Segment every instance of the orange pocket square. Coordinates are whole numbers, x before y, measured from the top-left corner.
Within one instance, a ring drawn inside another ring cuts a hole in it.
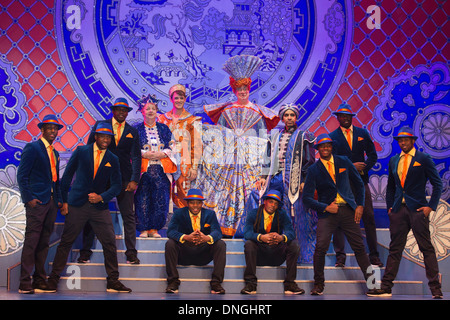
[[[205,223],[204,228],[206,228],[210,227],[210,224],[206,224]]]
[[[358,141],[361,141],[365,139],[362,137],[358,137]]]
[[[345,169],[347,168],[339,168],[339,173],[341,173],[347,170]]]
[[[413,165],[414,166],[421,166],[421,164],[416,161]]]
[[[130,133],[129,132],[126,136],[126,138],[133,138],[133,135]]]
[[[105,167],[111,167],[111,164],[109,162],[105,164]]]

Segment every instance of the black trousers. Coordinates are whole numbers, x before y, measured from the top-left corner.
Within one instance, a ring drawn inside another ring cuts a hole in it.
[[[439,280],[439,269],[435,251],[430,238],[429,222],[429,218],[424,216],[423,212],[411,211],[406,205],[402,205],[398,212],[393,212],[389,213],[391,242],[389,248],[389,253],[384,274],[382,280],[381,289],[393,288],[393,282],[397,275],[404,248],[406,244],[408,234],[411,229],[424,258],[425,269],[430,289],[441,288]]]
[[[366,241],[368,246],[370,259],[379,257],[377,245],[377,239],[376,228],[373,205],[370,189],[368,184],[365,184],[365,203],[362,218],[366,235]],[[336,253],[336,261],[341,263],[345,263],[346,256],[345,249],[345,239],[343,231],[339,227],[335,232],[333,236],[333,242],[334,250]]]
[[[244,281],[247,283],[257,284],[256,269],[257,266],[279,266],[286,260],[286,274],[284,283],[295,282],[297,271],[297,261],[300,250],[297,240],[293,240],[288,242],[281,242],[276,245],[271,245],[251,240],[246,240],[244,247],[244,251],[246,263],[246,267],[244,273]]]
[[[165,255],[167,278],[167,282],[170,283],[175,282],[179,284],[180,283],[177,265],[195,265],[200,266],[205,265],[212,261],[214,263],[211,281],[211,285],[215,283],[222,283],[224,278],[224,273],[226,261],[226,243],[222,240],[218,240],[211,245],[206,243],[199,245],[195,245],[189,242],[181,243],[172,239],[168,239],[165,246]]]
[[[122,215],[124,230],[124,236],[125,244],[127,249],[125,255],[129,258],[137,255],[136,244],[136,218],[134,208],[134,192],[125,191],[129,182],[123,182],[121,193],[116,197],[121,215]],[[92,253],[91,249],[93,245],[95,237],[95,234],[90,224],[88,222],[83,229],[83,244],[79,255],[88,259]]]
[[[87,222],[89,222],[94,232],[101,243],[103,248],[104,262],[108,280],[116,280],[119,278],[117,254],[115,239],[115,234],[111,216],[109,209],[103,210],[98,210],[87,201],[82,207],[77,207],[69,206],[69,213],[65,218],[64,228],[60,243],[57,250],[53,263],[53,267],[49,278],[59,279],[60,275],[67,264],[68,257],[73,244]]]
[[[365,248],[359,224],[354,221],[355,212],[349,205],[339,207],[338,214],[329,214],[328,216],[318,219],[316,234],[317,240],[313,259],[314,273],[314,280],[316,285],[324,285],[325,280],[324,275],[325,257],[331,242],[331,237],[338,227],[340,227],[344,233],[351,247],[355,254],[356,259],[365,279],[368,277],[368,269],[371,265],[367,254]]]
[[[45,264],[49,248],[49,240],[54,228],[54,223],[57,216],[58,207],[52,197],[48,203],[44,205],[38,205],[33,209],[29,205],[25,205],[26,211],[26,227],[21,259],[21,266],[20,285],[24,286],[30,284],[31,280],[30,276],[34,267],[33,281],[47,280],[47,273],[45,269]]]

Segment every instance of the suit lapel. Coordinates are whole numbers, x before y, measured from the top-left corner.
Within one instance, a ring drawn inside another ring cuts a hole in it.
[[[43,154],[44,160],[45,172],[49,173],[50,180],[52,180],[52,174],[51,170],[50,161],[47,150],[44,143],[39,138],[38,142],[40,149]]]
[[[91,177],[93,177],[94,171],[94,158],[93,154],[94,144],[92,144],[88,150],[87,154],[89,161],[88,160],[89,165],[89,169],[90,171]]]
[[[338,136],[341,141],[340,142],[341,144],[345,146],[346,152],[351,154],[352,150],[351,150],[349,145],[348,144],[347,139],[342,130],[340,126],[338,129]],[[353,139],[352,144],[354,147],[355,135],[355,130],[353,130]]]

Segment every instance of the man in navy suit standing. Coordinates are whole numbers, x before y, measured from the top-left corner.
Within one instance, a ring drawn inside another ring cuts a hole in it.
[[[392,296],[393,282],[397,274],[409,231],[412,230],[420,250],[423,254],[426,274],[433,299],[439,299],[443,297],[439,275],[439,269],[435,251],[431,240],[429,226],[429,214],[437,209],[442,190],[442,181],[430,156],[415,149],[414,144],[417,138],[410,127],[402,127],[395,138],[403,152],[392,157],[389,162],[388,182],[386,192],[386,202],[390,223],[390,229],[391,239],[385,271],[382,280],[380,289],[373,289],[368,292],[367,296]],[[426,200],[426,185],[429,180],[433,188],[430,200]]]
[[[347,156],[359,172],[364,183],[365,193],[365,203],[362,218],[364,225],[369,252],[369,258],[372,264],[382,268],[383,264],[379,258],[379,254],[377,248],[377,240],[375,220],[371,194],[369,186],[369,171],[375,164],[378,158],[375,146],[367,130],[357,127],[352,124],[352,120],[355,115],[348,104],[341,104],[337,111],[333,112],[337,117],[340,126],[328,135],[334,141],[333,150],[333,154]],[[339,227],[334,234],[333,239],[333,244],[336,255],[336,267],[345,267],[346,254],[344,249],[345,243],[344,234]]]
[[[356,260],[366,280],[369,275],[371,265],[366,252],[359,223],[362,215],[364,204],[364,186],[360,175],[350,160],[346,157],[332,154],[333,141],[328,134],[320,134],[314,147],[319,151],[320,159],[315,164],[308,168],[303,193],[303,201],[306,206],[316,210],[318,217],[316,246],[313,259],[314,271],[314,286],[311,292],[312,295],[322,295],[325,283],[324,273],[325,257],[330,245],[332,235],[338,227],[342,229],[355,255]],[[317,189],[317,201],[313,195]]]
[[[42,122],[37,125],[43,136],[35,142],[29,143],[24,147],[17,173],[17,179],[22,199],[25,204],[26,214],[26,228],[21,260],[21,272],[19,288],[20,293],[48,292],[54,290],[49,290],[46,281],[46,272],[44,267],[49,247],[49,241],[57,215],[58,207],[62,205],[59,176],[59,154],[52,145],[63,125],[59,124],[55,115],[50,114],[45,116]],[[32,284],[30,276],[34,266],[35,271]]]
[[[117,98],[111,107],[113,115],[112,119],[97,121],[92,130],[87,143],[90,144],[95,141],[95,132],[99,123],[108,123],[113,127],[114,137],[107,148],[119,158],[120,168],[122,179],[122,189],[120,193],[117,197],[118,206],[122,216],[124,229],[124,236],[125,244],[127,249],[125,253],[127,259],[127,263],[134,264],[141,263],[137,257],[136,242],[136,220],[134,208],[134,193],[140,180],[141,164],[141,149],[139,135],[138,131],[126,122],[127,115],[132,109],[125,98]],[[91,249],[94,239],[94,233],[89,223],[85,225],[83,237],[83,247],[80,251],[80,256],[77,262],[84,263],[88,261],[92,253]]]
[[[95,143],[84,146],[79,146],[73,153],[68,163],[61,181],[61,191],[63,202],[61,212],[65,217],[64,229],[57,250],[48,282],[49,287],[56,290],[61,273],[66,265],[69,254],[73,244],[86,223],[90,224],[102,245],[103,251],[105,268],[107,273],[107,292],[132,292],[119,281],[119,275],[115,234],[111,216],[108,205],[109,201],[121,192],[121,175],[118,157],[107,149],[114,134],[111,125],[104,123],[99,123],[95,132]],[[74,175],[76,177],[69,192]]]
[[[286,274],[284,284],[284,290],[285,294],[302,294],[306,292],[295,283],[297,272],[297,261],[300,251],[299,244],[295,238],[295,234],[291,218],[282,207],[282,198],[281,193],[277,190],[270,190],[262,198],[263,204],[249,212],[246,221],[244,231],[244,236],[246,240],[244,250],[246,265],[244,276],[245,286],[241,291],[242,294],[255,294],[257,287],[256,266],[279,266],[286,260]]]
[[[166,289],[166,293],[177,293],[180,283],[177,264],[188,265],[205,265],[213,260],[214,264],[211,282],[210,280],[211,293],[216,294],[224,294],[225,292],[221,285],[223,281],[226,261],[226,245],[222,239],[222,234],[221,229],[214,211],[202,207],[204,199],[201,190],[197,189],[190,189],[185,199],[187,202],[187,207],[181,208],[175,211],[169,224],[167,232],[168,240],[165,247],[165,254],[167,278],[168,285]]]

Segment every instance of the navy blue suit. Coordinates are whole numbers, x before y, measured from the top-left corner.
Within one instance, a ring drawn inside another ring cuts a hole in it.
[[[167,234],[169,239],[166,243],[165,250],[165,255],[167,278],[168,283],[180,283],[178,271],[176,267],[177,264],[188,265],[205,265],[213,260],[214,264],[211,281],[211,286],[215,283],[222,283],[224,276],[224,270],[226,262],[226,245],[222,239],[222,233],[215,212],[211,210],[203,208],[201,210],[200,231],[206,235],[210,235],[213,239],[213,244],[205,243],[195,245],[189,242],[180,243],[180,239],[184,234],[188,235],[194,232],[189,214],[188,206],[175,210],[168,227]]]
[[[49,278],[57,282],[66,264],[72,246],[85,224],[89,223],[102,245],[104,257],[105,268],[108,276],[107,280],[118,280],[119,276],[115,235],[108,204],[110,200],[119,194],[121,189],[121,178],[119,160],[111,151],[106,150],[94,179],[94,166],[93,143],[85,146],[79,146],[73,153],[68,163],[61,181],[61,190],[64,203],[69,203],[69,212],[65,217],[64,230],[54,258],[52,271]],[[95,193],[102,196],[103,201],[94,204],[89,202],[89,193]],[[76,175],[70,193],[69,189],[74,175]]]
[[[366,165],[363,171],[359,172],[364,183],[365,203],[362,218],[364,225],[367,243],[369,250],[369,256],[373,264],[377,265],[381,265],[379,258],[375,219],[373,206],[369,184],[369,171],[374,166],[378,159],[377,153],[373,142],[368,131],[359,127],[353,126],[353,136],[351,149],[343,132],[341,127],[339,127],[328,135],[333,139],[333,154],[345,156],[349,158],[352,163],[359,162],[364,162]],[[336,263],[345,264],[346,255],[345,250],[345,239],[342,231],[338,228],[333,237],[333,244],[336,255]]]
[[[388,182],[386,192],[386,204],[388,209],[391,208],[393,212],[398,212],[402,203],[403,196],[407,206],[410,210],[414,211],[421,207],[428,206],[435,211],[438,205],[442,190],[442,181],[436,169],[433,161],[429,155],[416,150],[415,158],[413,157],[406,176],[404,188],[400,185],[400,178],[398,177],[397,170],[400,155],[398,154],[392,157],[389,162],[389,171]],[[425,189],[428,180],[433,187],[433,191],[430,200],[427,202]]]
[[[59,167],[60,163],[59,158],[59,153],[55,150],[54,150],[56,161],[56,170],[58,178],[56,182],[52,182],[52,177],[50,161],[46,148],[43,142],[39,139],[38,141],[27,144],[23,149],[20,162],[17,173],[17,180],[23,203],[26,203],[34,199],[41,200],[42,204],[46,204],[49,202],[53,192],[54,199],[58,202],[62,202],[60,190],[59,173]]]
[[[62,202],[60,189],[59,174],[59,153],[54,149],[57,178],[56,182],[53,182],[50,161],[47,150],[40,138],[38,141],[26,144],[22,152],[21,158],[17,173],[17,180],[22,199],[25,204],[27,221],[21,259],[21,267],[20,284],[19,289],[26,290],[30,287],[31,280],[30,276],[34,267],[33,284],[45,281],[46,275],[45,264],[48,252],[50,237],[53,231],[58,209],[57,203]],[[28,203],[28,202],[34,199],[39,199],[41,203],[32,208]]]
[[[428,284],[432,292],[435,290],[440,290],[441,286],[439,279],[439,268],[434,247],[431,241],[429,222],[429,216],[425,217],[423,212],[416,210],[421,207],[430,207],[436,211],[442,190],[442,181],[436,169],[433,161],[429,155],[416,150],[415,156],[411,158],[411,162],[405,180],[404,187],[401,186],[400,179],[397,172],[400,155],[397,154],[390,159],[388,182],[386,192],[386,204],[388,210],[392,208],[389,214],[391,241],[389,247],[389,255],[387,259],[385,271],[380,288],[387,290],[392,288],[397,274],[409,231],[412,229],[414,236],[423,255]],[[426,184],[429,180],[433,188],[432,195],[428,202],[426,198]],[[401,203],[404,197],[405,203]]]
[[[367,272],[370,265],[369,259],[366,253],[364,244],[359,224],[355,223],[354,218],[356,206],[364,206],[364,186],[360,175],[352,163],[347,157],[334,155],[336,183],[332,179],[321,160],[318,161],[308,169],[303,192],[303,201],[305,205],[317,211],[319,217],[316,232],[317,238],[313,261],[314,267],[314,277],[315,285],[323,289],[325,280],[324,274],[325,256],[330,245],[332,235],[337,228],[341,228],[345,235],[354,253],[359,266],[365,278],[367,278]],[[348,204],[340,206],[337,213],[330,213],[326,211],[326,207],[336,199],[337,192]],[[318,200],[314,200],[314,193],[317,189]],[[352,192],[351,184],[353,184],[355,195]]]
[[[353,126],[353,131],[352,148],[351,150],[346,138],[343,133],[341,128],[339,127],[328,135],[333,141],[333,155],[340,155],[348,157],[352,163],[359,162],[364,162],[366,166],[361,177],[366,185],[369,181],[369,175],[368,173],[375,164],[378,158],[374,144],[368,131],[359,127]]]
[[[365,199],[363,182],[358,172],[352,163],[347,157],[334,155],[336,183],[332,179],[324,165],[320,160],[315,162],[312,166],[308,168],[303,191],[303,201],[306,206],[317,211],[319,219],[330,214],[324,209],[335,200],[338,192],[353,210],[358,206],[364,206],[364,199]],[[314,193],[316,189],[318,193],[318,200],[314,200]],[[351,184],[355,186],[355,195],[352,193]]]
[[[79,146],[73,153],[67,165],[61,181],[61,190],[63,201],[74,207],[82,207],[88,200],[88,194],[94,192],[102,196],[103,201],[93,205],[99,210],[104,210],[109,208],[108,203],[110,201],[120,193],[122,185],[120,167],[118,159],[111,151],[107,150],[100,164],[95,178],[93,178],[94,174],[94,166],[93,143],[85,146]],[[77,175],[69,194],[69,190],[74,174]]]
[[[122,216],[124,229],[124,236],[125,244],[127,249],[125,253],[128,260],[134,260],[137,255],[136,244],[136,218],[134,208],[134,191],[125,191],[130,181],[134,181],[139,184],[141,169],[141,149],[140,138],[138,130],[125,122],[122,134],[118,145],[113,137],[108,148],[112,153],[118,157],[120,165],[120,171],[122,179],[122,187],[121,192],[116,196],[119,209]],[[88,260],[93,251],[90,250],[94,241],[95,235],[89,224],[86,224],[83,235],[83,246],[80,251],[80,257],[83,260]],[[112,118],[110,119],[97,121],[93,127],[88,139],[88,144],[95,143],[95,131],[99,123],[109,123],[112,127]]]
[[[264,215],[263,210],[264,204],[259,207],[249,211],[245,222],[244,233],[244,237],[247,241],[245,242],[244,251],[246,263],[246,267],[244,271],[244,281],[256,286],[257,282],[256,271],[256,266],[279,266],[286,260],[286,274],[284,283],[286,284],[295,282],[297,269],[297,262],[300,251],[299,245],[296,239],[291,217],[282,209],[278,209],[273,215],[272,224],[269,233],[275,232],[286,237],[286,239],[277,244],[271,245],[262,242],[258,240],[258,235],[263,235],[268,233],[264,227]],[[260,216],[258,219],[258,212],[260,212]],[[260,220],[258,224],[257,219]]]

